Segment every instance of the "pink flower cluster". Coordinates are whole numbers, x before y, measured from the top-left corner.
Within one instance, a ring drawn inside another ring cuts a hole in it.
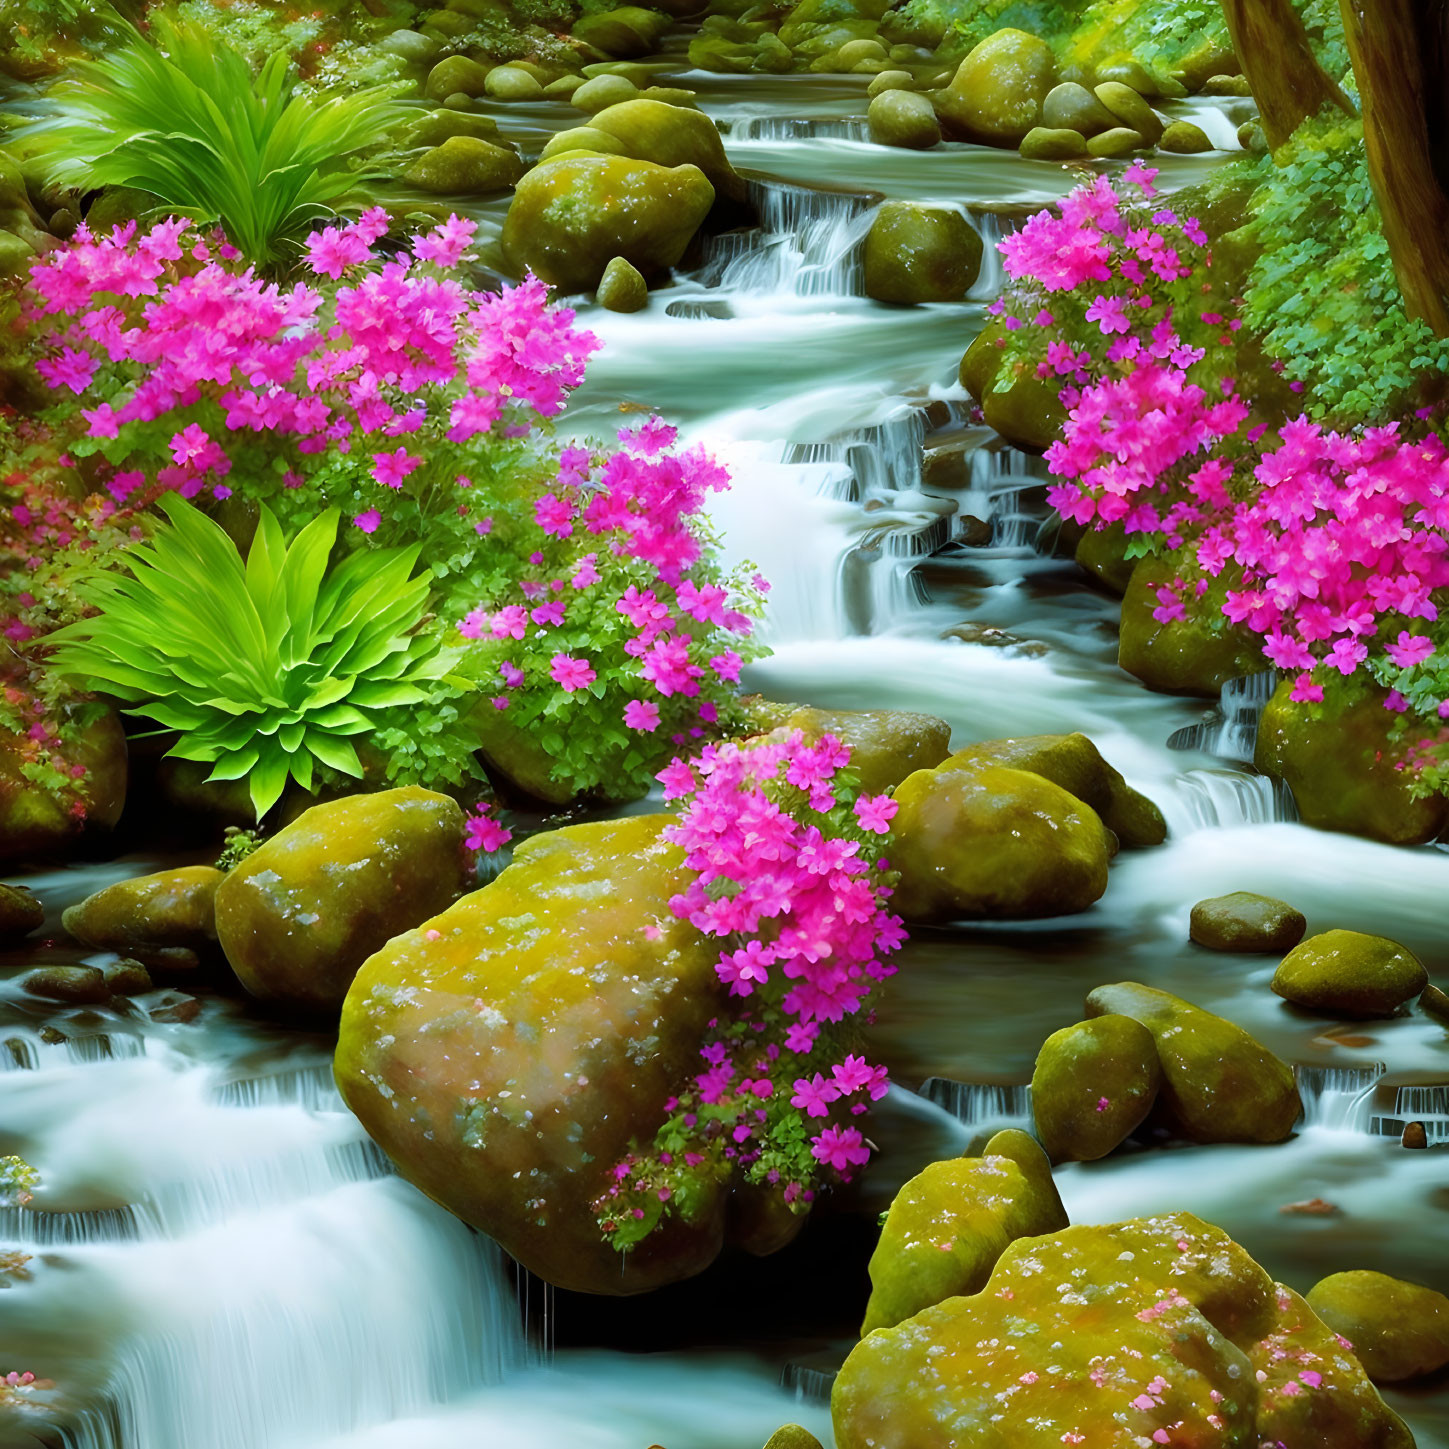
[[[512,832],[493,817],[493,806],[486,802],[480,802],[475,808],[474,813],[465,819],[465,847],[471,851],[484,854],[490,854],[499,850],[513,839]]]

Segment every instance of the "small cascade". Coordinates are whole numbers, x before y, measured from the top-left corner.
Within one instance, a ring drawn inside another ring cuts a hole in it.
[[[1168,748],[1175,750],[1197,750],[1222,759],[1252,762],[1259,719],[1276,686],[1277,676],[1274,670],[1269,669],[1252,675],[1229,680],[1223,687],[1219,706],[1200,723],[1177,730],[1168,738]]]
[[[1005,280],[1003,261],[998,248],[1003,234],[1002,218],[994,212],[972,212],[969,218],[983,241],[983,253],[978,277],[968,296],[972,301],[985,301],[995,298],[1001,290]]]
[[[1371,1110],[1377,1084],[1388,1068],[1382,1062],[1362,1067],[1326,1067],[1303,1065],[1295,1067],[1295,1077],[1303,1107],[1302,1127],[1306,1129],[1319,1128],[1338,1131],[1367,1132],[1371,1130]]]
[[[125,1206],[87,1211],[48,1211],[17,1207],[0,1207],[0,1245],[47,1248],[119,1242],[137,1239],[143,1234],[137,1208]]]
[[[829,1404],[838,1371],[794,1363],[784,1365],[780,1375],[780,1386],[799,1403]]]
[[[864,117],[848,117],[815,119],[766,115],[736,120],[725,129],[725,133],[731,140],[750,141],[787,141],[817,139],[837,139],[862,142],[868,138],[868,126]]]
[[[1370,1119],[1369,1130],[1377,1134],[1399,1138],[1410,1121],[1422,1123],[1429,1146],[1449,1142],[1449,1084],[1438,1084],[1397,1087],[1391,1114],[1375,1115]]]
[[[991,1084],[969,1083],[933,1076],[922,1083],[920,1095],[940,1106],[974,1134],[981,1135],[1009,1128],[1033,1131],[1033,1121],[1030,1084]]]
[[[242,1108],[269,1106],[299,1106],[311,1112],[328,1111],[341,1112],[346,1110],[334,1082],[330,1062],[254,1077],[229,1080],[217,1083],[210,1092],[210,1099],[218,1105]]]
[[[1270,776],[1228,769],[1199,768],[1186,771],[1171,782],[1174,833],[1186,834],[1198,830],[1295,821],[1298,817],[1292,794],[1285,783]]]
[[[59,1063],[82,1065],[138,1058],[146,1055],[146,1044],[142,1037],[121,1032],[99,1032],[65,1038],[59,1041],[47,1041],[37,1033],[22,1034],[17,1031],[0,1042],[0,1073],[15,1070],[37,1070]]]

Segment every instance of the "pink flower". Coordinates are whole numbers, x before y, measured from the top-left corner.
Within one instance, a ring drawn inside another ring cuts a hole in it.
[[[811,1156],[840,1172],[850,1167],[863,1165],[869,1160],[870,1151],[858,1129],[830,1126],[812,1139]]]
[[[811,1078],[797,1079],[794,1083],[794,1092],[791,1098],[791,1105],[805,1112],[807,1116],[818,1118],[828,1116],[830,1106],[840,1095],[840,1088],[833,1082],[827,1081],[819,1072]]]
[[[899,803],[885,794],[876,796],[863,796],[857,799],[853,809],[863,829],[882,835],[889,833],[891,821],[897,812]]]
[[[626,703],[623,716],[626,727],[638,731],[650,733],[657,729],[660,721],[660,713],[657,704],[645,701],[631,700]]]
[[[586,659],[576,658],[560,653],[553,656],[550,662],[550,675],[567,692],[573,692],[585,688],[594,682],[596,675],[594,670]]]
[[[422,464],[423,458],[412,456],[401,446],[390,453],[373,453],[374,464],[373,475],[377,482],[395,489],[400,489],[404,480]]]
[[[378,509],[373,508],[356,515],[353,520],[354,525],[367,535],[375,532],[381,521],[381,515]]]
[[[1385,647],[1385,652],[1392,662],[1400,668],[1408,669],[1423,662],[1435,652],[1435,644],[1427,636],[1412,634],[1406,631],[1400,631],[1396,642]]]
[[[481,801],[475,808],[475,813],[465,820],[465,847],[471,851],[489,853],[496,851],[512,839],[512,832],[490,817],[491,805]]]

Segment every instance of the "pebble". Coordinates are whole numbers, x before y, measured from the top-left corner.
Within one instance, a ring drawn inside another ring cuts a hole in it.
[[[32,970],[22,979],[21,986],[28,994],[46,999],[77,1004],[99,1004],[108,1001],[112,993],[106,982],[104,973],[99,968],[80,966],[53,966]]]
[[[1401,1141],[1403,1147],[1411,1149],[1426,1149],[1428,1145],[1426,1125],[1421,1121],[1412,1121],[1405,1126]]]

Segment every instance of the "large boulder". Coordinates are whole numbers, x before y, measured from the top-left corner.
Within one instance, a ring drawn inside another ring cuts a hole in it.
[[[704,173],[692,164],[669,168],[631,158],[577,154],[562,155],[536,166],[518,184],[502,230],[502,247],[509,264],[520,273],[526,268],[566,293],[595,289],[612,257],[621,256],[648,278],[676,264],[711,208],[716,193]]]
[[[359,966],[389,940],[446,907],[464,889],[467,877],[463,814],[453,799],[414,787],[348,797],[316,805],[265,842],[228,873],[215,892],[216,928],[221,947],[242,985],[254,996],[309,1010],[333,1010],[340,1005]]]
[[[82,833],[110,830],[118,821],[125,801],[127,778],[127,746],[119,716],[109,710],[95,716],[59,754],[67,771],[84,770],[77,779],[74,797],[64,799],[27,776],[24,769],[38,757],[35,745],[27,736],[0,732],[0,861],[56,854],[73,844]]]
[[[1209,949],[1237,953],[1268,953],[1289,951],[1301,940],[1307,926],[1304,915],[1283,901],[1251,892],[1240,891],[1200,901],[1192,907],[1190,919],[1190,940]]]
[[[1050,45],[1038,38],[1016,29],[1004,29],[983,40],[962,60],[948,86],[937,96],[937,110],[943,122],[961,138],[989,145],[1016,147],[1041,118],[1042,106],[1056,79],[1056,64]]]
[[[1116,127],[1120,121],[1087,87],[1075,82],[1063,82],[1052,89],[1044,99],[1042,113],[1042,125],[1051,128],[1068,128],[1085,137]]]
[[[1304,823],[1317,828],[1342,831],[1393,844],[1421,844],[1436,837],[1449,821],[1449,800],[1439,793],[1415,799],[1410,773],[1396,768],[1402,751],[1390,741],[1389,732],[1395,717],[1382,707],[1383,691],[1333,709],[1291,700],[1292,683],[1284,680],[1266,706],[1260,720],[1255,752],[1256,768],[1286,781]]]
[[[1108,1014],[1059,1030],[1047,1039],[1037,1057],[1031,1085],[1031,1099],[1038,1139],[1053,1161],[1093,1161],[1107,1155],[1144,1121],[1153,1105],[1163,1077],[1154,1040],[1147,1028],[1129,1017]]]
[[[851,751],[849,768],[857,774],[863,793],[876,794],[891,791],[915,771],[931,769],[946,759],[949,752],[950,724],[929,714],[900,710],[858,711],[829,711],[801,705],[787,716],[777,733],[799,731],[812,743],[829,734],[841,740]]]
[[[42,903],[28,888],[0,883],[0,948],[23,938],[43,923],[45,911]]]
[[[1449,1364],[1449,1297],[1430,1288],[1373,1271],[1357,1270],[1334,1274],[1318,1282],[1307,1295],[1308,1306],[1332,1329],[1347,1339],[1368,1375],[1375,1383],[1396,1383],[1432,1374]]]
[[[1382,1401],[1350,1351],[1295,1293],[1277,1284],[1226,1234],[1187,1213],[1102,1226],[1080,1226],[1011,1243],[978,1293],[948,1298],[897,1326],[871,1333],[851,1352],[835,1384],[832,1411],[837,1449],[1060,1449],[1061,1444],[1118,1449],[1164,1445],[1294,1449],[1412,1449],[1414,1438]]]
[[[946,768],[918,771],[899,785],[891,861],[901,874],[895,905],[907,919],[919,921],[984,918],[1025,918],[1076,913],[1086,909],[1105,892],[1113,841],[1097,814],[1073,795],[1042,776],[985,762],[974,768]]]
[[[573,25],[573,38],[612,56],[629,59],[649,54],[669,24],[668,17],[655,10],[632,6],[624,6],[613,10],[585,15]]]
[[[1066,735],[1042,735],[987,741],[955,752],[942,768],[972,768],[987,761],[1040,775],[1058,785],[1091,807],[1126,849],[1160,845],[1166,838],[1166,824],[1160,810],[1152,801],[1128,785],[1122,775],[1103,758],[1093,741],[1079,732]]]
[[[979,1291],[1006,1246],[1016,1239],[1056,1231],[1068,1223],[1044,1152],[1027,1134],[1012,1130],[994,1135],[979,1158],[957,1158],[934,1162],[900,1188],[887,1214],[869,1266],[872,1290],[861,1333],[892,1327],[944,1299]]]
[[[1347,930],[1333,930],[1310,937],[1283,958],[1271,982],[1273,992],[1296,1005],[1337,1014],[1371,1017],[1391,1015],[1428,986],[1428,973],[1411,951],[1390,939]]]
[[[610,105],[592,115],[588,126],[618,139],[624,155],[670,168],[693,165],[705,175],[717,195],[737,202],[745,197],[745,184],[729,162],[715,123],[700,110],[642,98]]]
[[[878,209],[866,238],[864,250],[864,294],[877,301],[906,304],[962,301],[978,277],[984,247],[980,237],[962,212],[953,207],[906,201],[887,201]]]
[[[1168,1124],[1182,1136],[1196,1142],[1278,1142],[1289,1136],[1302,1108],[1292,1069],[1237,1025],[1165,992],[1132,981],[1095,988],[1085,1000],[1089,1018],[1115,1014],[1134,1018],[1152,1033],[1163,1074],[1157,1101]]]
[[[89,947],[136,958],[148,966],[191,966],[216,947],[215,896],[224,874],[213,867],[192,865],[119,881],[96,892],[63,912],[63,927],[76,940]]]
[[[689,1223],[671,1217],[623,1257],[601,1238],[593,1205],[613,1182],[613,1165],[638,1143],[651,1141],[664,1117],[664,1103],[697,1067],[700,1041],[721,1005],[716,944],[675,916],[668,903],[687,884],[681,851],[660,838],[670,816],[652,815],[573,826],[529,839],[497,880],[387,945],[361,968],[344,1005],[335,1068],[344,1099],[404,1176],[551,1284],[601,1294],[634,1294],[695,1274],[712,1261],[724,1237],[727,1192],[704,1195]]]

